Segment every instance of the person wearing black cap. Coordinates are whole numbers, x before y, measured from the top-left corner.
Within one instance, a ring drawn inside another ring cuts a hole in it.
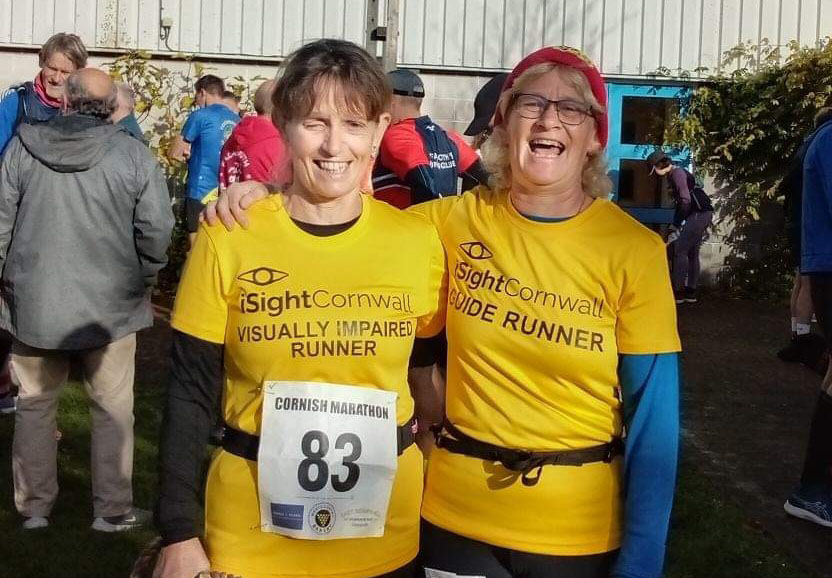
[[[498,102],[502,86],[508,76],[508,73],[502,73],[493,77],[480,89],[475,98],[474,103],[475,114],[474,118],[464,132],[466,136],[473,137],[472,148],[477,152],[491,134],[491,124]],[[468,191],[480,183],[464,174],[462,181],[462,191]]]
[[[467,174],[478,183],[487,180],[487,173],[483,168],[475,151],[457,134],[452,131],[446,131],[421,112],[421,104],[425,94],[424,84],[417,74],[409,70],[399,69],[387,74],[393,89],[393,96],[391,108],[392,122],[382,141],[373,175],[374,196],[400,208],[449,195],[456,195],[459,176]]]
[[[676,207],[673,223],[668,238],[672,253],[672,264],[671,277],[676,303],[697,302],[696,292],[700,268],[700,249],[705,234],[713,219],[713,207],[709,197],[702,188],[696,184],[695,177],[688,171],[673,164],[669,156],[661,150],[656,150],[647,157],[646,162],[652,166],[651,173],[667,179]]]

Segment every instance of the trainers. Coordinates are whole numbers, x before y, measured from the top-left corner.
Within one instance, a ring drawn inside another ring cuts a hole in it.
[[[11,414],[15,413],[16,410],[17,396],[13,390],[12,390],[0,395],[0,414],[4,415]]]
[[[119,516],[99,517],[95,518],[91,527],[94,530],[109,533],[127,531],[141,528],[147,525],[152,519],[152,515],[149,511],[137,508],[133,508],[127,513]]]
[[[21,527],[25,530],[31,530],[45,528],[49,526],[48,518],[44,517],[35,516],[33,517],[27,517],[23,522]]]
[[[784,509],[788,514],[801,519],[813,522],[819,525],[832,528],[832,493],[827,488],[809,489],[800,486],[787,500],[784,505]]]
[[[680,291],[674,291],[674,299],[676,304],[681,304],[685,302],[685,296],[684,292]]]
[[[792,340],[790,341],[789,345],[777,352],[777,356],[783,361],[792,363],[799,362],[811,368],[819,368],[823,365],[825,369],[823,357],[826,349],[826,342],[821,336],[811,333],[799,335],[793,334]]]
[[[683,296],[684,302],[691,303],[696,303],[698,299],[697,298],[697,293],[696,289],[689,288],[685,288]]]

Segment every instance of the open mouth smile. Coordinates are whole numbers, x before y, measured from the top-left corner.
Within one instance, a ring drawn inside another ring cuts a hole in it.
[[[331,161],[315,160],[314,163],[320,170],[329,175],[336,176],[343,174],[348,170],[350,163],[349,161]]]
[[[552,158],[560,156],[565,150],[565,145],[559,141],[552,139],[545,139],[539,138],[530,140],[528,144],[532,154],[536,156]]]

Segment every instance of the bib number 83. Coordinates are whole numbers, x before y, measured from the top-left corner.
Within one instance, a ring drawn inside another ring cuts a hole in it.
[[[361,455],[362,449],[361,439],[357,435],[349,432],[340,434],[335,441],[335,449],[340,450],[350,446],[350,453],[343,458],[341,464],[348,470],[345,479],[335,474],[330,477],[328,465],[324,459],[328,452],[330,443],[328,436],[322,430],[313,430],[306,433],[301,440],[301,449],[305,458],[300,463],[297,474],[299,485],[306,491],[314,492],[322,490],[330,480],[333,489],[338,492],[346,492],[354,488],[360,477],[360,466],[355,463]],[[315,472],[315,478],[311,477],[313,465]],[[318,446],[313,450],[316,441]]]

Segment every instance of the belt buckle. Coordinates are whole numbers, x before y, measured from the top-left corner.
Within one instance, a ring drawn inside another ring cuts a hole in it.
[[[499,461],[509,469],[513,471],[525,471],[531,466],[533,456],[531,451],[525,450],[511,450],[506,452],[501,452],[502,454]],[[507,462],[504,457],[511,458]]]

